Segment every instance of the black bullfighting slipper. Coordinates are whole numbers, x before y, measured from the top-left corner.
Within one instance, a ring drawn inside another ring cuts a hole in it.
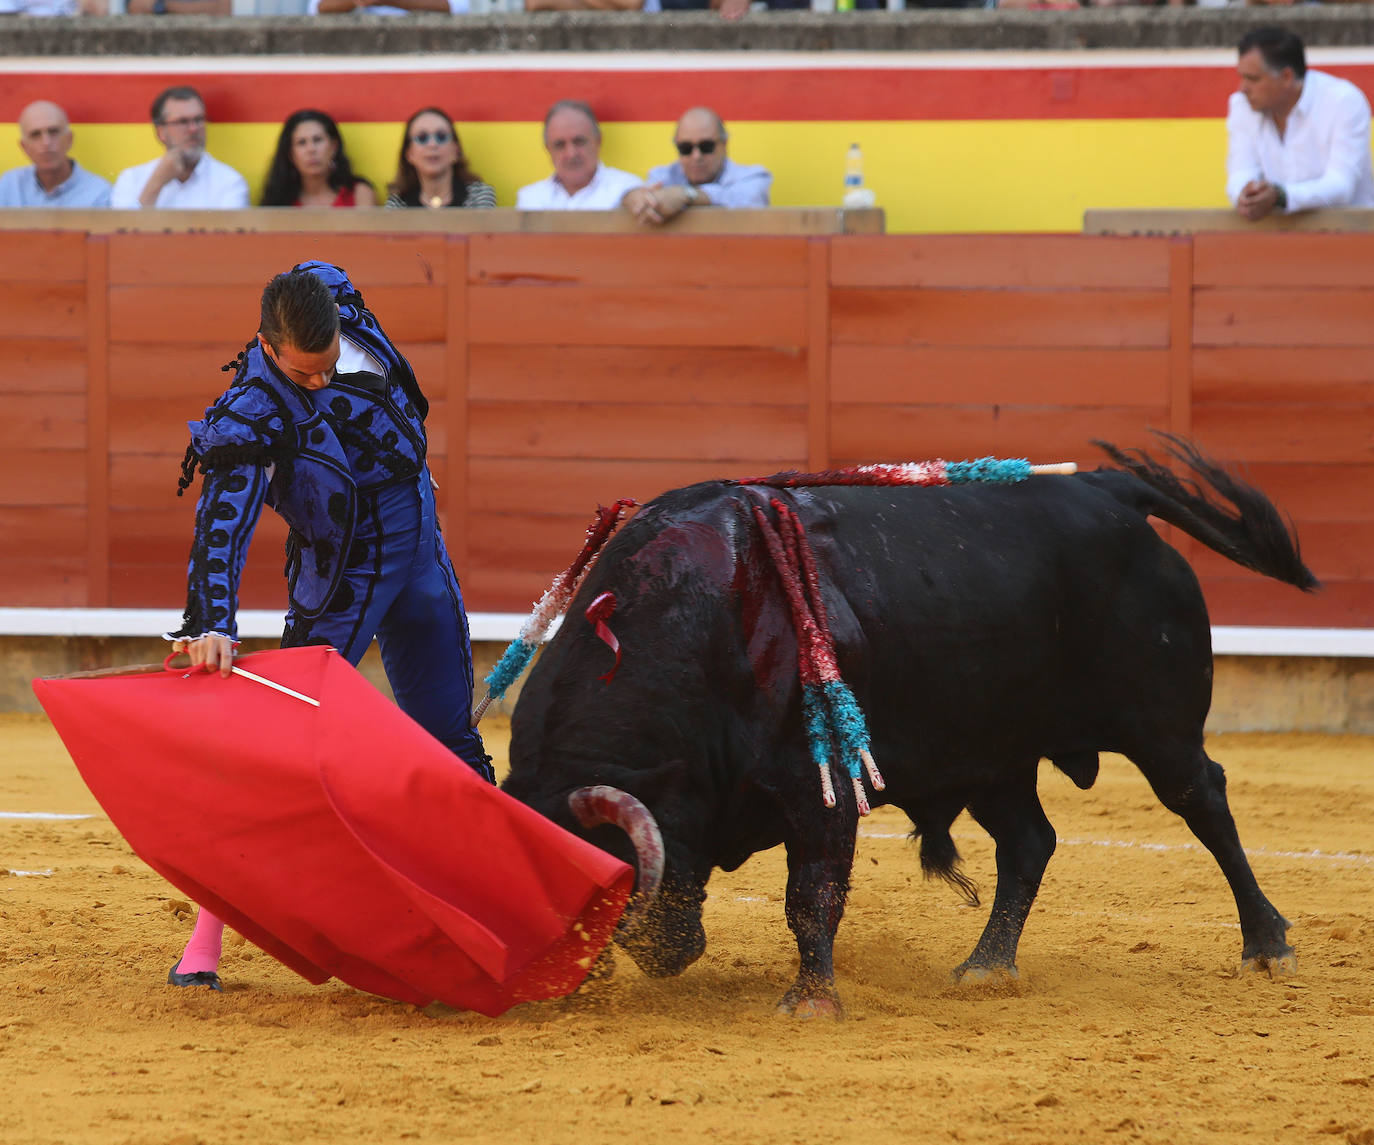
[[[222,992],[222,987],[217,973],[213,971],[205,971],[190,973],[179,973],[177,969],[180,959],[169,971],[167,982],[178,987],[204,986],[214,991]]]

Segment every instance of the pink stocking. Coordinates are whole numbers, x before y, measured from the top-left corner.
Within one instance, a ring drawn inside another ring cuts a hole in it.
[[[222,946],[224,923],[204,908],[199,908],[192,935],[186,946],[176,969],[177,973],[188,974],[203,972],[217,972]]]

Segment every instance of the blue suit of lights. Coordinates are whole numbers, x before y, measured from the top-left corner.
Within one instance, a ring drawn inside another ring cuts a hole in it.
[[[435,519],[424,420],[429,408],[408,363],[384,333],[343,270],[319,261],[298,265],[327,284],[340,306],[341,337],[368,352],[387,374],[337,374],[327,387],[312,391],[295,386],[252,341],[236,362],[234,382],[199,421],[190,422],[191,443],[183,469],[182,488],[190,484],[197,466],[204,474],[189,565],[187,606],[177,638],[219,633],[235,638],[238,588],[251,537],[264,502],[290,525],[286,566],[289,606],[281,645],[331,644],[356,665],[376,634],[398,705],[485,775],[491,774],[480,738],[468,725],[472,694],[471,648],[461,594]]]

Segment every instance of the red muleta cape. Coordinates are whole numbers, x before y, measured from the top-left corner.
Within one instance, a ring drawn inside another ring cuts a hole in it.
[[[633,886],[634,870],[485,783],[329,648],[307,647],[243,656],[238,665],[321,702],[318,708],[247,679],[186,670],[33,681],[35,691],[95,797],[136,853],[174,886],[313,984],[335,977],[360,989],[417,1005],[437,1001],[494,1016],[520,1002],[561,996],[576,989],[611,936]]]

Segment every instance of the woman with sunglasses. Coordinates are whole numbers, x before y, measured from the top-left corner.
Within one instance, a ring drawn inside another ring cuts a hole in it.
[[[416,112],[408,119],[403,137],[396,176],[390,185],[387,208],[414,207],[442,208],[447,207],[491,208],[496,206],[494,190],[469,169],[453,122],[443,110],[431,107]]]
[[[292,114],[283,124],[260,202],[262,206],[338,207],[369,207],[377,204],[376,192],[368,181],[354,174],[336,123],[327,113],[314,109],[302,109]]]

